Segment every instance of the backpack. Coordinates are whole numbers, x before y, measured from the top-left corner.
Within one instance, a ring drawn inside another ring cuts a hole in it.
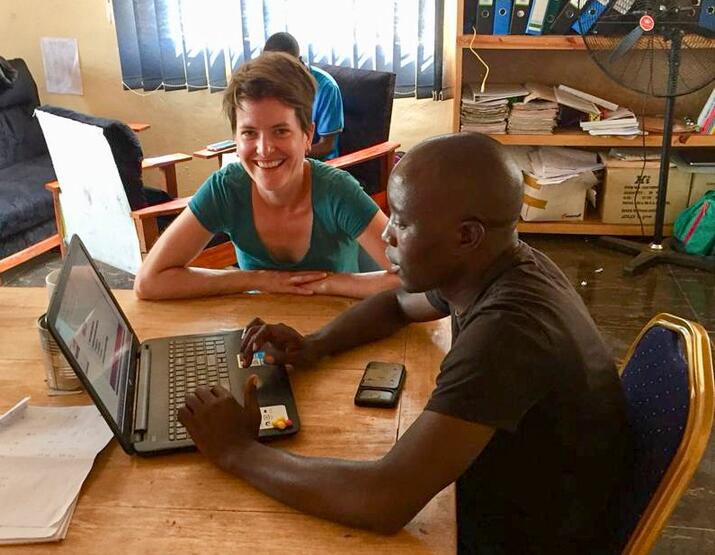
[[[680,242],[684,251],[689,254],[704,256],[715,256],[715,190],[709,190],[695,204],[687,208],[678,215],[674,223],[674,235]]]

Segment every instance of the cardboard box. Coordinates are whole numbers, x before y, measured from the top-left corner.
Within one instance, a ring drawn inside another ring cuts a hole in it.
[[[524,221],[580,221],[584,219],[585,206],[587,191],[598,182],[593,172],[589,171],[556,184],[540,183],[536,177],[526,174],[524,178],[524,195],[521,216]]]
[[[599,210],[602,223],[613,224],[639,224],[638,212],[644,224],[654,224],[657,199],[658,178],[660,161],[646,162],[644,170],[642,161],[623,161],[602,156],[606,168]],[[672,223],[677,215],[687,206],[690,190],[690,174],[680,171],[672,164],[669,174],[666,198],[666,206],[664,224]],[[633,200],[637,190],[637,211]]]
[[[692,176],[688,206],[692,206],[694,204],[708,191],[715,190],[715,168],[713,168],[712,173],[700,172],[691,174]]]

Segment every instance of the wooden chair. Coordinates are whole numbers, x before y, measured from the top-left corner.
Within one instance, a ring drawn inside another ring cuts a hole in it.
[[[651,549],[698,466],[708,442],[713,421],[714,395],[712,356],[710,342],[706,331],[699,324],[668,314],[663,313],[656,316],[645,326],[628,351],[621,375],[621,380],[627,401],[629,423],[633,437],[635,458],[629,487],[620,501],[620,534],[625,554],[647,554]]]
[[[192,160],[190,155],[180,153],[148,159],[144,159],[139,143],[131,129],[120,122],[92,116],[60,108],[45,106],[36,111],[44,133],[58,180],[47,185],[53,196],[56,222],[64,247],[74,233],[80,235],[95,258],[131,273],[136,273],[143,257],[149,250],[158,237],[160,229],[168,224],[167,217],[175,216],[186,205],[177,199],[176,163]],[[221,267],[236,262],[231,244],[218,246],[203,259],[204,253],[191,264]],[[152,168],[159,168],[164,176],[164,191],[143,187],[142,172]]]

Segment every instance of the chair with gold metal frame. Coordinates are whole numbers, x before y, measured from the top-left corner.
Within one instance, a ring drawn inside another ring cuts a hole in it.
[[[696,470],[707,445],[713,421],[714,393],[711,345],[707,333],[701,325],[663,312],[650,320],[630,347],[621,374],[621,381],[627,401],[628,418],[634,444],[634,464],[628,490],[624,492],[620,505],[620,534],[625,554],[644,554],[650,551]]]

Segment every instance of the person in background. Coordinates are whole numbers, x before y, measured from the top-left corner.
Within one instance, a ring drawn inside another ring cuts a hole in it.
[[[399,278],[390,273],[381,238],[387,218],[351,175],[317,160],[305,158],[311,144],[314,128],[311,118],[315,81],[300,60],[283,53],[267,52],[237,69],[224,95],[224,109],[236,139],[239,162],[230,164],[211,175],[192,198],[188,206],[159,238],[140,268],[133,286],[137,296],[144,299],[174,298],[226,294],[252,290],[310,295],[315,293],[361,297],[399,285]],[[239,269],[217,270],[189,267],[189,262],[200,253],[213,236],[221,231],[229,236],[235,247]],[[358,255],[360,246],[381,266],[380,271],[359,274]]]
[[[324,160],[328,160],[338,156],[339,136],[344,126],[342,95],[338,86],[334,79],[330,74],[315,66],[308,66],[318,85],[312,111],[312,120],[315,124],[315,132],[309,156]],[[266,41],[263,51],[284,52],[302,61],[299,44],[293,36],[286,32],[281,32],[271,35]]]

